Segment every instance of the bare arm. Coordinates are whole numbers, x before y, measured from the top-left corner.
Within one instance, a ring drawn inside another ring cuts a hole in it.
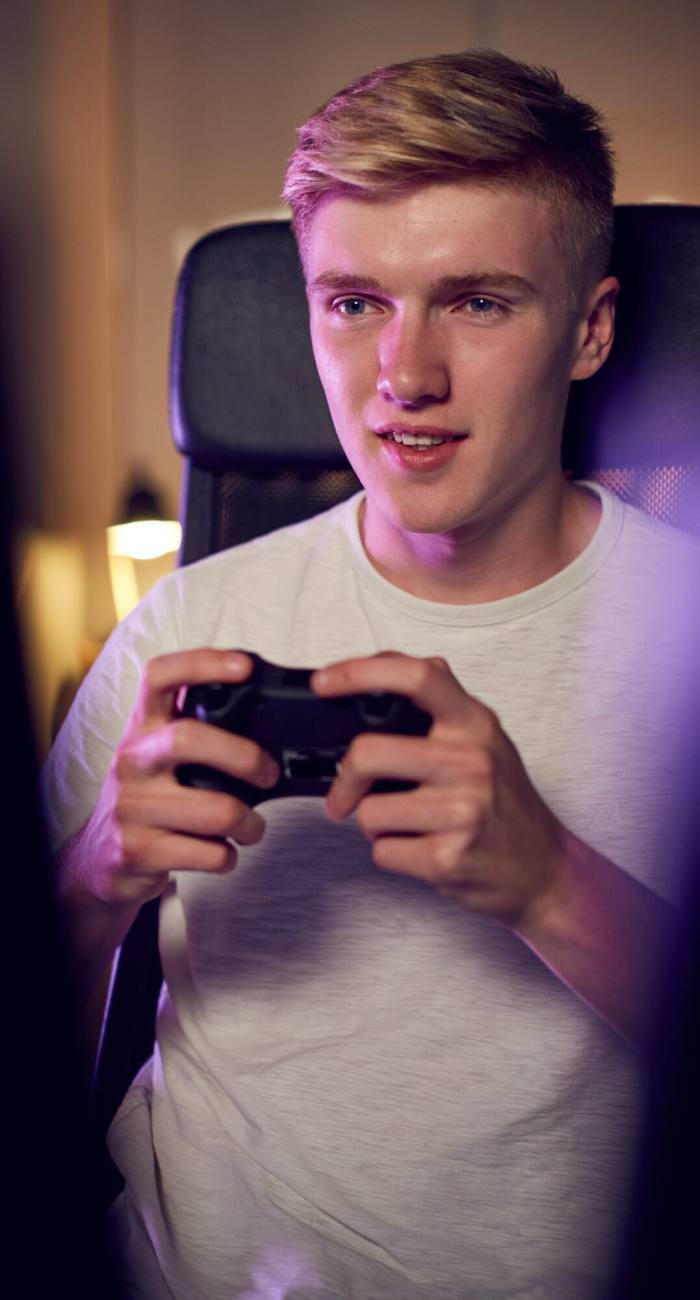
[[[140,902],[129,905],[106,902],[94,895],[89,886],[92,864],[91,826],[89,821],[79,832],[69,839],[57,855],[56,866],[58,884],[57,900],[67,931],[77,987],[85,1001],[92,997],[102,977],[127,933],[140,908]]]
[[[229,872],[237,862],[235,845],[259,842],[266,826],[260,814],[229,794],[182,787],[174,772],[181,763],[203,763],[266,788],[275,784],[279,775],[276,763],[255,743],[198,721],[176,717],[176,698],[182,686],[213,681],[244,681],[253,667],[247,655],[204,649],[162,656],[151,661],[145,668],[137,701],[115,754],[90,820],[63,847],[57,858],[57,897],[65,919],[79,988],[89,998],[144,902],[161,895],[173,870],[183,869],[213,873]]]
[[[518,753],[493,712],[464,691],[442,659],[423,660],[389,653],[332,666],[312,679],[318,694],[337,695],[366,690],[394,690],[400,681],[401,690],[435,719],[427,739],[362,735],[350,747],[327,801],[328,815],[338,822],[356,810],[359,826],[372,841],[374,862],[382,869],[412,875],[429,883],[442,895],[467,908],[490,916],[519,936],[566,986],[629,1042],[644,1046],[652,1027],[652,1002],[674,928],[674,913],[667,904],[564,828],[534,789]],[[418,788],[408,793],[374,795],[367,793],[375,778],[390,777],[415,781]]]
[[[677,914],[667,903],[562,827],[562,855],[551,892],[542,896],[512,928],[561,981],[634,1046],[646,1047],[653,1028],[656,1008],[665,973],[665,964],[678,922]]]

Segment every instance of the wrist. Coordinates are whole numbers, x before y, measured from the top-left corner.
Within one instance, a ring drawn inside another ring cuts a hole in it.
[[[94,860],[96,849],[92,843],[87,824],[65,843],[56,855],[55,899],[65,928],[67,943],[80,977],[80,983],[90,987],[96,977],[109,962],[131,926],[140,908],[139,901],[103,897],[96,885],[97,873]]]
[[[563,933],[575,907],[576,891],[586,867],[586,855],[592,852],[588,847],[560,823],[553,818],[551,844],[540,874],[543,886],[529,897],[521,913],[511,927],[514,933],[530,946],[536,948],[548,936],[556,936]]]

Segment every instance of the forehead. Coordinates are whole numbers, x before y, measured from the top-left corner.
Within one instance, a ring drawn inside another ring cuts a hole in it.
[[[397,196],[364,198],[343,195],[326,199],[315,213],[308,232],[305,262],[307,282],[312,283],[318,276],[334,272],[371,276],[390,288],[392,283],[410,279],[416,286],[452,275],[472,274],[486,270],[521,276],[541,285],[566,275],[563,256],[555,237],[555,215],[552,203],[531,191],[510,186],[466,181],[427,184]]]

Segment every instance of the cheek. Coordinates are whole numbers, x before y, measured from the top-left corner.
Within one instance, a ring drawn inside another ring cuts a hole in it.
[[[314,354],[319,375],[331,412],[350,409],[363,404],[373,389],[376,378],[376,371],[371,350],[360,345],[360,340],[344,341],[342,345],[329,343],[321,337],[314,340]]]
[[[520,340],[506,339],[495,341],[492,346],[464,357],[460,370],[463,387],[472,394],[485,412],[515,412],[521,420],[530,411],[534,413],[560,404],[562,395],[567,392],[569,384],[567,358],[561,348],[553,348],[549,340],[535,336]]]

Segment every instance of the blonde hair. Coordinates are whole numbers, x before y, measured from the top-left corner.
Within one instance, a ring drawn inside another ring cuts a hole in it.
[[[529,66],[496,51],[484,50],[431,56],[384,67],[362,77],[337,93],[298,130],[298,144],[287,164],[283,197],[291,206],[293,227],[304,259],[312,219],[320,203],[329,196],[376,198],[401,193],[426,183],[467,179],[506,184],[535,192],[552,202],[557,214],[556,231],[570,268],[575,296],[606,271],[612,237],[614,166],[610,139],[599,114],[590,104],[567,93],[554,70]]]

